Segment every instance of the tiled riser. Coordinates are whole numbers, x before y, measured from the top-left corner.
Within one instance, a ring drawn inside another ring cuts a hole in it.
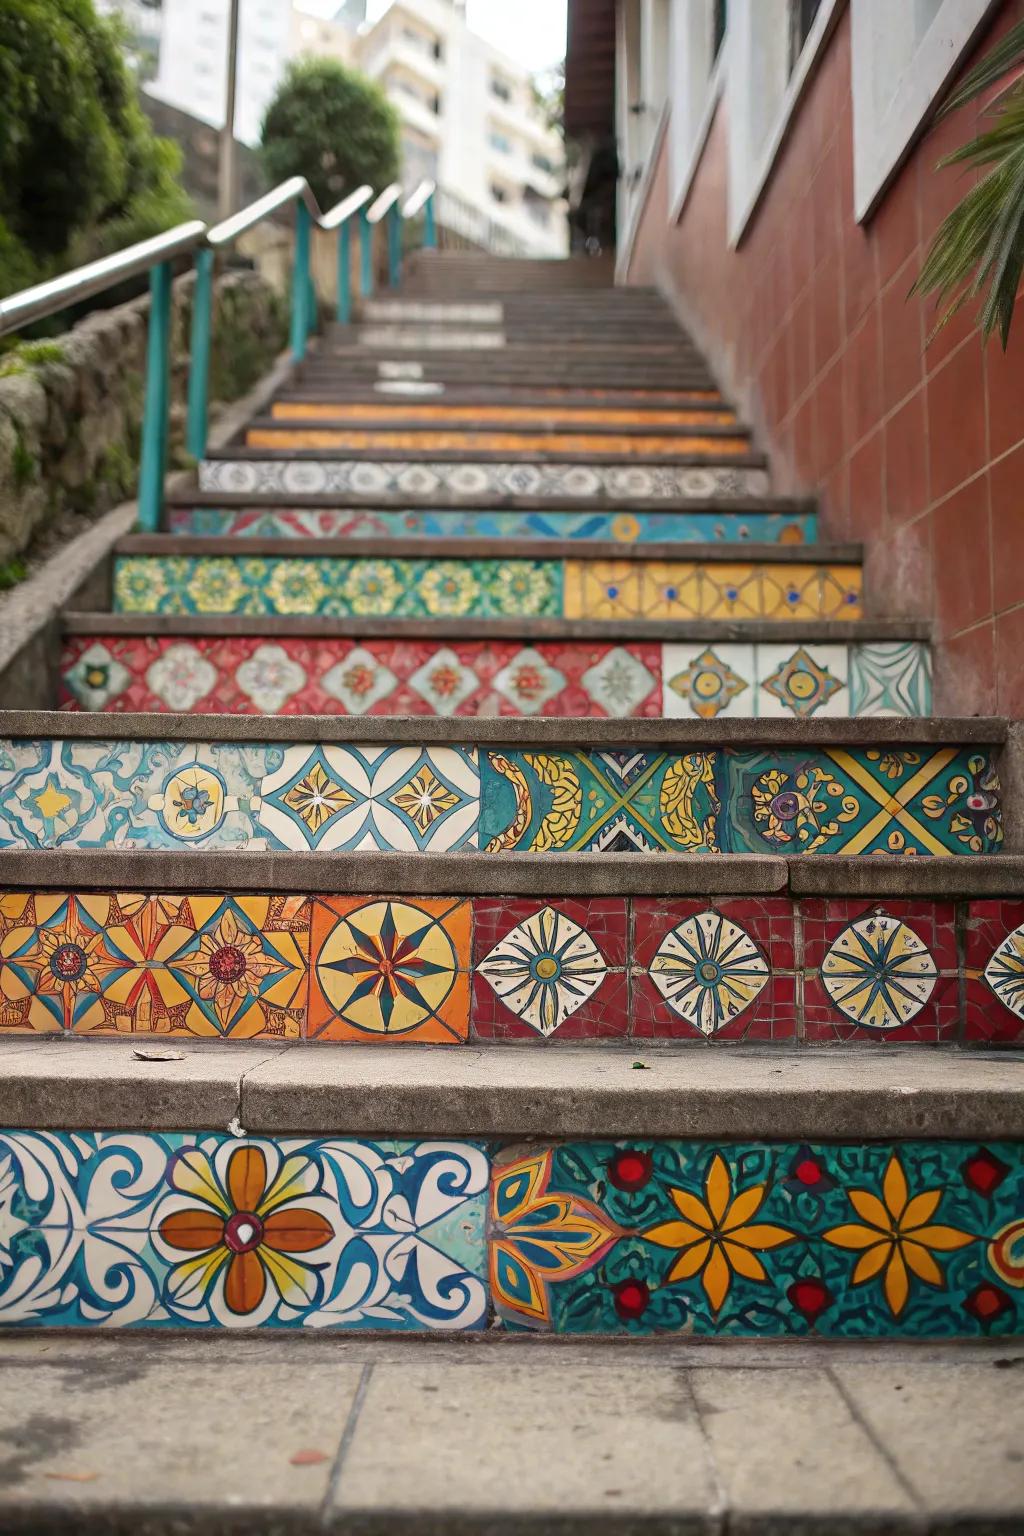
[[[883,909],[860,900],[735,897],[716,901],[606,898],[537,900],[499,898],[165,895],[11,892],[0,895],[0,1034],[153,1035],[242,1040],[267,1039],[448,1044],[491,1040],[758,1042],[823,1044],[890,1041],[941,1044],[1024,1046],[1024,903],[888,902]]]
[[[568,427],[613,428],[618,426],[661,427],[683,427],[736,426],[736,414],[730,409],[678,409],[554,408],[545,406],[422,404],[413,403],[389,404],[379,401],[359,403],[332,403],[311,401],[275,402],[270,411],[276,422],[306,422],[356,424],[369,421],[376,426],[396,422],[400,425],[413,421],[439,426],[477,429],[481,426],[530,425],[549,428],[553,422]]]
[[[225,848],[323,850],[388,848],[398,851],[660,851],[690,852],[982,854],[997,851],[1002,837],[998,778],[986,751],[950,748],[886,751],[832,749],[813,752],[709,751],[497,752],[471,747],[296,745],[60,740],[0,742],[0,848]]]
[[[421,430],[403,431],[384,429],[362,431],[344,428],[295,428],[282,425],[248,430],[245,444],[251,448],[275,451],[320,450],[431,452],[511,452],[565,454],[616,454],[626,458],[648,454],[672,456],[696,454],[715,459],[741,457],[750,452],[746,436],[584,434],[560,431],[549,433]]]
[[[816,716],[927,716],[932,705],[928,647],[914,642],[865,645],[779,646],[541,643],[534,648],[511,642],[350,641],[305,639],[125,637],[75,637],[65,642],[58,702],[62,709],[331,715],[529,716],[810,718]]]
[[[503,1149],[469,1142],[375,1142],[343,1139],[235,1139],[220,1133],[169,1134],[0,1132],[0,1326],[279,1328],[428,1331],[499,1327],[580,1335],[653,1333],[768,1337],[817,1335],[854,1338],[1015,1336],[1021,1332],[1024,1151],[1015,1143],[912,1142],[888,1145],[715,1144],[686,1142],[588,1143]]]
[[[861,570],[857,567],[770,563],[514,560],[433,560],[239,557],[121,556],[115,562],[114,611],[129,613],[416,617],[561,617],[569,620],[680,619],[855,620],[861,618]]]
[[[556,465],[507,462],[453,463],[440,461],[372,462],[280,458],[203,461],[198,468],[199,488],[202,492],[393,495],[407,499],[447,497],[472,500],[484,494],[569,497],[585,501],[596,498],[622,502],[638,499],[729,497],[770,493],[768,475],[760,469],[623,465],[601,467],[585,463]]]
[[[817,537],[817,517],[813,514],[750,513],[538,512],[406,508],[390,510],[310,509],[218,509],[171,507],[167,513],[170,532],[202,536],[299,537],[549,538],[554,539],[608,540],[628,544],[651,542],[735,542],[750,541],[792,544],[813,543]]]

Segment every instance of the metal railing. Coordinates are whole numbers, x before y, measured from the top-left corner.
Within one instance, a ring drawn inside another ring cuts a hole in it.
[[[353,216],[360,215],[361,254],[360,293],[365,297],[373,291],[372,241],[375,224],[387,216],[389,282],[394,287],[401,276],[402,221],[424,215],[424,246],[436,246],[435,184],[424,181],[401,210],[401,186],[393,183],[371,204],[374,189],[363,185],[323,214],[305,177],[293,177],[225,221],[210,228],[195,220],[56,278],[0,300],[0,338],[148,271],[150,303],[138,497],[139,525],[146,532],[159,528],[167,450],[170,395],[170,345],[173,262],[184,254],[195,254],[196,286],[193,301],[186,443],[189,452],[198,459],[206,452],[208,425],[214,267],[217,251],[230,248],[247,231],[286,208],[295,206],[295,243],[291,291],[290,343],[293,359],[302,361],[318,310],[311,272],[311,231],[314,226],[338,236],[337,318],[346,323],[351,316],[351,232]]]

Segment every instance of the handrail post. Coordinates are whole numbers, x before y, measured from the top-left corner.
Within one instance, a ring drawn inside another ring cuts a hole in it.
[[[295,246],[291,306],[291,350],[294,361],[300,361],[305,357],[307,341],[311,323],[310,230],[311,222],[309,210],[303,201],[299,201],[296,207]]]
[[[388,221],[387,234],[389,274],[389,286],[394,289],[399,285],[401,270],[401,251],[402,231],[401,212],[396,202],[389,211],[387,217]]]
[[[346,220],[340,227],[338,233],[338,274],[337,319],[340,324],[348,324],[351,316],[351,220]]]
[[[424,235],[423,244],[425,249],[437,249],[437,234],[434,203],[435,194],[431,193],[425,204],[424,211]]]
[[[186,445],[189,453],[198,461],[205,455],[207,443],[209,382],[212,324],[213,277],[215,254],[211,248],[203,248],[196,255],[196,277],[192,313]]]
[[[140,529],[144,532],[157,532],[161,514],[168,431],[172,265],[168,260],[154,266],[150,273],[150,308],[147,345],[146,386],[143,416],[138,504]]]
[[[363,298],[371,296],[373,291],[373,227],[368,220],[365,208],[360,214],[360,293]]]

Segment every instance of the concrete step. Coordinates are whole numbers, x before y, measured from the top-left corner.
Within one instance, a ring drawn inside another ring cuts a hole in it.
[[[164,518],[170,533],[193,536],[270,538],[479,539],[535,540],[542,548],[546,540],[603,540],[619,545],[657,543],[746,543],[814,544],[818,531],[818,518],[812,503],[770,498],[750,500],[733,509],[725,502],[712,502],[683,511],[545,510],[545,502],[533,497],[534,510],[490,507],[361,507],[356,498],[334,498],[310,498],[305,505],[249,504],[255,499],[242,497],[235,507],[222,492],[220,508],[202,504],[210,500],[193,492],[168,497]]]
[[[382,848],[419,855],[449,851],[758,853],[991,855],[1003,840],[999,767],[1004,758],[1012,788],[1019,780],[1016,737],[1003,720],[687,720],[348,718],[342,729],[329,717],[267,717],[8,711],[0,721],[0,848],[222,848],[321,852]],[[1007,823],[1016,838],[1017,812],[1011,803]]]
[[[421,540],[390,540],[383,554],[377,540],[247,539],[242,552],[232,540],[170,535],[130,535],[114,547],[113,610],[128,613],[257,613],[336,616],[562,618],[568,620],[856,620],[862,616],[862,572],[858,545],[745,545],[740,553],[722,543],[688,546],[683,561],[676,545],[625,545],[552,541],[539,553],[535,541],[435,540],[426,551]]]
[[[13,1467],[0,1494],[0,1521],[9,1536],[77,1532],[84,1536],[221,1536],[371,1532],[378,1536],[520,1536],[541,1531],[557,1536],[704,1536],[785,1531],[788,1536],[920,1536],[921,1532],[1014,1536],[1024,1524],[1018,1448],[1024,1426],[1007,1367],[1021,1364],[1020,1351],[1005,1341],[913,1345],[834,1344],[825,1360],[815,1346],[661,1342],[630,1352],[597,1343],[525,1355],[515,1340],[252,1339],[120,1337],[8,1338],[4,1347],[3,1408]],[[109,1430],[113,1423],[132,1425],[130,1454]],[[60,1404],[61,1432],[43,1430]],[[273,1381],[274,1392],[253,1391],[254,1381]],[[408,1426],[395,1455],[394,1425]]]
[[[509,1045],[535,1053],[565,1086],[550,1051],[567,1051],[578,1069],[580,1046],[603,1052],[596,1084],[621,1052],[630,1071],[638,1055],[660,1085],[666,1050],[690,1046],[741,1063],[754,1045],[801,1055],[844,1046],[878,1067],[904,1044],[968,1053],[1024,1047],[1024,1017],[1019,988],[1024,930],[1020,858],[907,860],[724,855],[710,862],[664,855],[506,854],[500,860],[453,854],[247,852],[244,848],[182,851],[111,848],[0,850],[0,1003],[4,1040],[202,1040],[213,1050],[295,1041],[324,1047],[442,1045],[482,1067],[490,1052]],[[604,1134],[611,1128],[596,1119],[565,1134]],[[439,1122],[432,1130],[468,1134],[470,1127]]]
[[[736,412],[723,402],[695,398],[688,404],[660,404],[613,396],[606,402],[600,397],[581,395],[575,399],[528,402],[517,399],[491,399],[492,390],[475,396],[465,391],[445,392],[443,400],[419,404],[415,399],[390,401],[384,396],[368,399],[364,389],[357,395],[346,386],[339,386],[338,394],[295,387],[277,395],[271,407],[271,418],[280,421],[296,420],[378,426],[430,423],[459,426],[521,425],[546,430],[573,428],[634,427],[639,431],[660,427],[736,426]]]
[[[363,372],[362,383],[331,369],[318,369],[324,381],[319,387],[306,382],[309,363],[298,364],[275,399],[302,398],[366,402],[370,388],[375,399],[383,391],[426,385],[431,391],[439,391],[446,402],[471,405],[492,403],[537,407],[547,402],[551,408],[602,407],[646,409],[676,407],[692,409],[704,406],[714,409],[727,404],[716,389],[675,390],[630,388],[620,390],[518,383],[501,384],[488,377],[475,382],[446,385],[436,381],[425,363],[405,360]]]
[[[210,454],[198,466],[198,486],[203,495],[230,493],[279,497],[343,495],[361,499],[390,497],[399,505],[431,503],[444,505],[479,504],[482,499],[529,498],[570,505],[577,509],[602,501],[629,507],[644,505],[757,497],[771,493],[764,458],[752,456],[749,462],[715,466],[704,464],[637,464],[588,455],[586,461],[549,461],[537,455],[473,461],[436,455],[429,458],[396,457],[380,454],[373,458],[299,454],[272,458],[253,450],[234,448]]]
[[[0,1095],[7,1223],[0,1306],[10,1326],[349,1329],[637,1336],[648,1332],[732,1338],[974,1338],[1020,1334],[1015,1303],[1024,1180],[1024,1064],[906,1049],[817,1053],[664,1050],[641,1064],[611,1049],[356,1051],[176,1042],[173,1051],[121,1042],[10,1041],[2,1042]]]
[[[663,429],[655,433],[636,429],[538,429],[516,424],[495,431],[484,428],[450,429],[416,421],[402,427],[380,426],[350,427],[307,421],[287,422],[257,419],[243,434],[246,447],[280,452],[322,450],[345,452],[458,453],[473,456],[504,453],[578,456],[589,453],[647,460],[654,458],[719,461],[732,458],[748,460],[751,451],[750,434],[743,426]]]
[[[689,641],[670,624],[661,626],[666,639],[623,634],[621,622],[594,624],[588,638],[576,637],[566,621],[496,622],[511,633],[471,639],[449,620],[412,620],[416,633],[407,633],[402,620],[373,621],[368,633],[350,619],[326,619],[316,631],[303,618],[236,616],[229,630],[220,616],[159,617],[93,614],[65,618],[57,700],[60,709],[258,714],[658,717],[700,717],[927,716],[931,711],[930,648],[917,638],[865,639],[856,625],[844,625],[845,641],[829,626],[819,640],[810,624],[793,640],[779,642],[770,626],[760,626],[761,641],[732,639],[732,625],[717,642],[707,624]]]

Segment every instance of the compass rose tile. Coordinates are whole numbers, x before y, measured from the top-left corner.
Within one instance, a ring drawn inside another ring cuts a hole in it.
[[[600,899],[586,902],[562,901],[548,904],[481,900],[475,902],[473,1025],[476,1034],[486,1038],[592,1038],[625,1034],[628,1026],[627,981],[625,970],[626,902]]]

